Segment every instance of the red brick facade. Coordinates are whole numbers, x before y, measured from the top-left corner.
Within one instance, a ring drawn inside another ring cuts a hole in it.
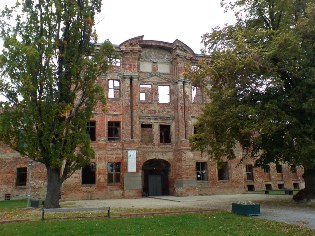
[[[253,161],[249,160],[240,164],[239,159],[228,161],[224,167],[220,166],[207,155],[191,151],[189,145],[188,138],[194,131],[194,124],[206,99],[198,88],[194,88],[191,83],[183,78],[184,67],[187,62],[192,62],[198,58],[191,49],[179,40],[169,43],[157,41],[145,40],[141,36],[126,41],[116,48],[121,55],[120,63],[99,79],[104,88],[108,98],[107,111],[103,112],[101,107],[97,107],[89,125],[91,137],[96,154],[93,165],[75,173],[62,185],[62,199],[96,199],[134,197],[139,197],[145,195],[204,195],[218,193],[238,193],[254,189],[303,188],[302,176],[300,167],[294,174],[288,166],[284,165],[276,171],[275,165],[270,165],[270,169],[252,168]],[[16,169],[20,167],[27,167],[27,174],[29,174],[28,160],[9,150],[6,146],[2,145],[0,149],[0,195],[11,194],[12,198],[25,197],[27,190],[27,183],[23,186],[17,186],[17,178],[21,178],[24,185],[23,169]],[[40,163],[33,163],[31,181],[32,195],[39,198],[43,198],[45,193],[45,168]]]

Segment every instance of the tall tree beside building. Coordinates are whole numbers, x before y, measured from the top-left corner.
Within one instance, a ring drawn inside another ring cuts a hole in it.
[[[229,10],[234,10],[237,18],[236,24],[214,29],[203,36],[206,58],[191,70],[187,71],[186,76],[193,79],[195,84],[206,87],[211,100],[206,106],[203,114],[198,121],[199,125],[198,134],[193,135],[190,140],[193,149],[207,152],[217,159],[224,157],[232,159],[236,157],[234,150],[239,143],[243,150],[243,157],[251,156],[255,158],[258,165],[266,164],[271,162],[286,163],[304,166],[305,187],[310,197],[315,198],[315,59],[315,0],[271,0],[252,1],[237,0],[229,4],[222,4]],[[211,78],[205,82],[204,78]]]
[[[72,173],[90,162],[90,159],[94,157],[94,152],[90,145],[90,138],[86,131],[87,123],[92,115],[92,111],[97,104],[105,105],[104,91],[96,82],[98,76],[108,69],[114,58],[114,49],[111,43],[107,41],[96,49],[95,45],[97,37],[94,27],[95,14],[101,11],[101,0],[79,0],[73,1],[49,0],[25,0],[11,8],[7,8],[2,11],[0,26],[1,37],[4,41],[4,48],[0,57],[1,79],[0,86],[0,94],[6,98],[1,100],[0,129],[0,137],[2,141],[23,155],[27,156],[35,161],[43,163],[46,167],[48,180],[45,208],[59,207],[59,195],[62,184]]]

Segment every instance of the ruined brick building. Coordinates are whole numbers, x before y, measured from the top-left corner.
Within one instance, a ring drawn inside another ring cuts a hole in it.
[[[301,188],[304,183],[301,177],[303,171],[295,166],[279,165],[269,165],[262,168],[254,166],[254,161],[248,160],[239,165],[239,159],[224,162],[219,165],[207,155],[191,151],[188,138],[194,131],[194,124],[206,100],[201,90],[193,86],[190,81],[183,78],[184,66],[189,62],[193,62],[199,58],[188,46],[178,40],[171,43],[149,40],[144,40],[143,36],[130,39],[117,46],[117,50],[121,55],[120,62],[99,79],[107,95],[107,111],[103,112],[100,106],[96,108],[93,117],[88,124],[88,129],[96,155],[92,163],[73,174],[63,185],[61,199],[95,199],[133,197],[138,197],[150,195],[205,195],[219,193],[232,193],[264,189]],[[0,196],[25,197],[27,190],[27,180],[30,169],[28,159],[20,156],[4,145],[0,145]],[[45,193],[46,175],[43,165],[33,162],[31,179],[32,193],[33,197],[43,197]],[[237,156],[242,157],[240,151]]]

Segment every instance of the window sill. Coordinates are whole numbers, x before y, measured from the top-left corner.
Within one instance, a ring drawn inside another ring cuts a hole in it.
[[[26,189],[27,188],[26,184],[25,186],[16,186],[17,189]]]
[[[231,181],[229,180],[218,180],[218,182],[223,183],[227,183]]]
[[[95,187],[97,185],[95,184],[81,184],[81,187]]]
[[[107,183],[108,186],[112,186],[113,187],[122,185],[119,183]]]

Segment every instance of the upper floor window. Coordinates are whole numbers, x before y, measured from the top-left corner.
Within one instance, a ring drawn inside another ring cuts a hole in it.
[[[149,102],[153,101],[152,100],[152,86],[149,84],[140,84],[140,101]]]
[[[196,173],[197,181],[206,181],[208,180],[207,173],[207,163],[205,162],[196,162]]]
[[[276,172],[278,173],[282,173],[282,165],[276,165]]]
[[[141,124],[141,142],[147,144],[152,144],[153,142],[153,136],[154,138],[152,124]]]
[[[118,121],[112,121],[108,122],[108,140],[111,141],[116,141],[120,140],[120,122]]]
[[[270,165],[264,165],[263,167],[264,173],[270,173]]]
[[[192,97],[192,103],[196,103],[201,104],[205,101],[202,100],[204,100],[202,91],[200,87],[192,86],[192,91],[191,89],[192,95],[191,93]]]
[[[26,186],[27,178],[27,167],[19,167],[21,168],[17,168],[16,175],[16,186]]]
[[[89,133],[89,134],[91,141],[96,141],[96,122],[94,121],[89,121],[87,124],[87,133]]]
[[[170,103],[170,86],[158,86],[158,98],[159,98],[158,102],[161,103]]]
[[[108,79],[108,98],[119,98],[120,96],[120,81],[118,80],[114,80],[110,79],[109,81]]]
[[[290,168],[291,173],[297,173],[297,169],[296,165],[291,165]]]
[[[160,125],[160,143],[171,143],[171,129],[170,125]]]

